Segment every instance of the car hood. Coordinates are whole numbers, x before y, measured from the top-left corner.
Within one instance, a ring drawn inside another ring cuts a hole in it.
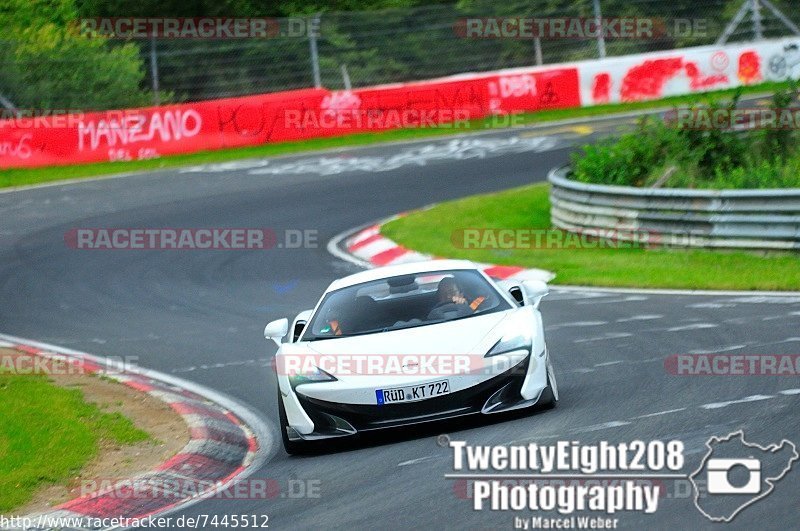
[[[531,326],[530,309],[520,308],[442,323],[395,331],[282,345],[276,366],[279,374],[288,375],[311,371],[317,368],[335,377],[335,381],[301,383],[295,389],[306,396],[326,401],[350,403],[374,403],[376,389],[419,384],[448,379],[453,393],[485,381],[519,363],[528,354],[524,349],[504,356],[484,357],[494,344],[509,331]]]

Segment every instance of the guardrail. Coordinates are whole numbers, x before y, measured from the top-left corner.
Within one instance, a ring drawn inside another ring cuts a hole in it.
[[[655,242],[668,246],[773,250],[800,250],[800,189],[709,190],[642,188],[581,183],[568,178],[569,167],[563,166],[552,169],[547,178],[551,184],[551,218],[555,227],[575,232],[592,232],[612,234],[614,238],[625,241]]]

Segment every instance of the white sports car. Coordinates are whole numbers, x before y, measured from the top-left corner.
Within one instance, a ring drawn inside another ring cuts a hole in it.
[[[543,281],[494,281],[472,262],[456,260],[439,260],[404,264],[368,270],[336,280],[327,289],[314,309],[298,313],[291,326],[286,318],[267,324],[264,334],[280,346],[274,359],[279,391],[278,402],[281,433],[285,449],[290,453],[301,453],[311,441],[471,414],[490,414],[536,405],[554,407],[559,397],[538,305],[549,290]]]

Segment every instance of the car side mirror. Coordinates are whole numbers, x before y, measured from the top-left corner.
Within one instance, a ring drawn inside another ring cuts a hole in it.
[[[289,323],[287,318],[283,318],[271,322],[267,324],[264,330],[264,335],[266,339],[270,339],[280,346],[282,338],[288,333]]]
[[[292,333],[291,342],[296,344],[306,325],[310,319],[313,313],[313,309],[309,309],[301,312],[295,317],[291,327]]]
[[[527,297],[527,295],[519,281],[507,280],[500,280],[496,281],[499,287],[509,293],[516,303],[520,306],[524,306],[530,303]]]
[[[513,299],[521,306],[525,306],[525,297],[522,290],[519,286],[515,285],[508,290]]]
[[[527,280],[522,282],[523,288],[530,304],[532,304],[535,309],[538,309],[542,298],[549,293],[549,287],[545,282],[538,280]]]
[[[308,322],[303,320],[299,320],[294,323],[294,326],[292,336],[292,341],[293,343],[297,342],[301,335],[304,328],[307,323]]]

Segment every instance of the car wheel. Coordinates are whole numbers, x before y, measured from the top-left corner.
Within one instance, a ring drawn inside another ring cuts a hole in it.
[[[552,409],[556,407],[558,400],[558,391],[557,384],[551,361],[548,356],[546,368],[547,368],[547,387],[542,392],[542,394],[537,404],[543,409]]]
[[[286,452],[291,455],[297,455],[305,453],[308,450],[303,441],[293,441],[289,439],[287,431],[288,423],[286,412],[282,397],[279,389],[278,388],[277,401],[278,399],[279,421],[283,446]]]

